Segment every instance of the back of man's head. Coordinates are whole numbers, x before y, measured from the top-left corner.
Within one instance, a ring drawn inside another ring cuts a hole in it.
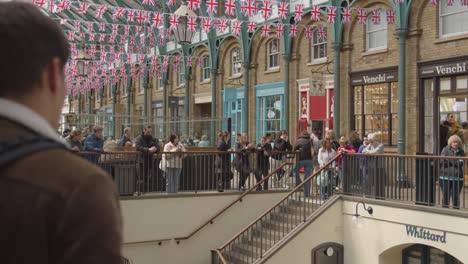
[[[69,44],[64,34],[59,25],[43,13],[37,7],[30,3],[20,2],[0,2],[0,97],[20,98],[28,94],[34,89],[40,87],[44,72],[55,59],[58,59],[61,63],[62,70],[69,56]]]

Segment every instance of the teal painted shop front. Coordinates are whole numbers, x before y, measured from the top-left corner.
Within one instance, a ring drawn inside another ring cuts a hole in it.
[[[235,145],[236,139],[235,135],[238,133],[245,133],[243,126],[243,117],[242,112],[244,100],[244,87],[238,88],[225,88],[223,92],[223,117],[228,118],[230,117],[232,124],[231,143]],[[226,122],[223,122],[223,130],[227,130]]]
[[[273,83],[257,85],[256,86],[256,142],[260,142],[260,137],[270,134],[276,137],[281,130],[285,129],[284,112],[284,82]]]

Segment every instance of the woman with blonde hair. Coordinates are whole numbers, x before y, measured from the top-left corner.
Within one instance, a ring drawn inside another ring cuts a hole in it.
[[[317,183],[320,187],[320,195],[322,200],[326,200],[331,194],[332,181],[333,179],[332,175],[332,171],[327,169],[322,171],[320,176],[317,179]],[[322,146],[319,150],[318,155],[318,160],[320,167],[324,166],[333,159],[336,155],[336,151],[332,148],[330,139],[325,138],[322,142]]]
[[[442,192],[443,196],[442,201],[443,207],[448,207],[450,202],[450,198],[452,196],[453,208],[459,209],[460,205],[460,193],[464,185],[464,174],[463,170],[464,166],[464,161],[459,159],[457,160],[451,159],[440,160],[439,186]],[[441,156],[454,157],[461,157],[465,156],[465,151],[461,148],[462,144],[462,141],[460,137],[456,135],[451,135],[448,140],[448,145],[444,147],[441,153]]]

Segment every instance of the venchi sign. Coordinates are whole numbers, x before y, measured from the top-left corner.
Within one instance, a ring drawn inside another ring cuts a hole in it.
[[[435,62],[421,62],[419,70],[419,74],[421,78],[431,77],[438,76],[444,76],[451,75],[468,73],[468,62],[466,58],[462,58],[464,59],[459,59],[443,60]]]
[[[430,231],[421,227],[410,225],[405,225],[406,227],[406,232],[407,236],[408,236],[421,239],[433,241],[435,242],[446,243],[446,231],[441,232],[441,234],[436,234],[432,231]]]
[[[388,71],[365,73],[357,73],[351,75],[351,80],[352,86],[363,85],[381,83],[389,82],[393,82],[398,80],[398,76],[396,70],[392,70]]]

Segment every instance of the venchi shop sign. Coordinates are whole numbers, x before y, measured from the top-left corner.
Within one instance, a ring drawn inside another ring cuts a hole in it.
[[[425,240],[442,243],[445,244],[447,240],[447,232],[445,231],[437,231],[437,234],[436,232],[425,229],[425,228],[412,225],[405,225],[406,227],[406,232],[407,236],[408,236]]]
[[[378,83],[393,82],[398,80],[398,76],[397,71],[384,71],[382,72],[378,72],[354,74],[351,75],[351,80],[352,86],[363,85],[374,84]]]
[[[428,62],[421,63],[419,70],[419,74],[421,78],[440,76],[444,76],[460,74],[468,73],[468,59],[454,59],[449,61],[446,60],[438,62],[432,62],[428,63]]]

